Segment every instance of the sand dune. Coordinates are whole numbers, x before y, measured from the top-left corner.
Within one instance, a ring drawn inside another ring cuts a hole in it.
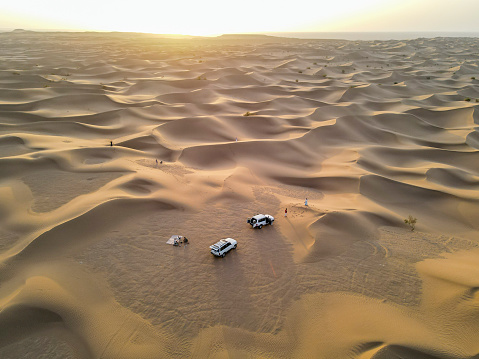
[[[173,358],[196,357],[411,359],[476,358],[478,354],[477,274],[479,219],[479,75],[477,39],[455,38],[378,41],[306,40],[241,35],[188,39],[136,34],[0,32],[0,332],[0,358]],[[223,258],[214,258],[207,247],[225,236],[238,239],[238,248]],[[274,225],[254,231],[245,220],[257,213],[267,213],[276,217]],[[176,248],[165,243],[174,233],[188,236],[190,243]],[[414,233],[403,221],[410,214],[418,219]]]

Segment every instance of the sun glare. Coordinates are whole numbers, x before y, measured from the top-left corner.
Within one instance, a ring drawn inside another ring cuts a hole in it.
[[[225,33],[240,33],[286,31],[327,31],[336,23],[356,13],[380,8],[383,1],[379,0],[332,2],[299,0],[286,5],[280,2],[269,0],[258,1],[246,0],[234,4],[220,0],[190,1],[172,1],[167,3],[147,0],[109,2],[88,0],[76,1],[45,0],[41,2],[34,0],[19,0],[5,5],[3,10],[9,14],[8,18],[28,19],[28,28],[89,30],[108,31],[126,31],[173,34],[214,35]]]
[[[466,19],[467,24],[471,24],[474,11],[464,13],[464,8],[451,8],[445,1],[421,0],[343,0],[339,2],[319,0],[298,0],[288,3],[269,0],[245,0],[233,3],[222,0],[183,0],[164,2],[148,0],[119,0],[114,2],[99,0],[16,0],[3,4],[0,19],[3,28],[10,28],[78,30],[142,32],[169,34],[202,35],[216,35],[226,33],[344,31],[413,31],[418,29],[436,31],[446,28],[465,27],[464,21],[454,25],[451,19]],[[440,11],[441,15],[432,16],[434,11]],[[473,0],[464,0],[471,6]],[[451,13],[452,17],[443,17]]]

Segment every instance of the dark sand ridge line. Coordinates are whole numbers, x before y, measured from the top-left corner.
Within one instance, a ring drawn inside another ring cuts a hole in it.
[[[172,146],[168,145],[168,139],[163,138],[162,134],[158,134],[156,130],[153,130],[152,134],[125,136],[128,138],[120,138],[115,142],[115,146],[119,146],[139,151],[142,151],[134,157],[141,157],[141,155],[149,157],[154,157],[162,161],[175,162],[180,154],[180,150]],[[174,145],[179,146],[176,142]],[[148,131],[149,134],[152,131]]]
[[[220,142],[233,141],[238,133],[234,128],[230,128],[227,124],[214,117],[194,117],[190,118],[183,118],[179,120],[169,122],[156,127],[153,131],[154,136],[161,136],[162,139],[176,144],[180,146],[191,142],[201,144]],[[264,127],[259,127],[259,131]]]
[[[408,169],[415,168],[431,168],[433,165],[439,167],[447,166],[463,170],[473,175],[479,175],[478,167],[474,165],[474,160],[477,155],[477,151],[461,151],[433,148],[405,148],[378,146],[370,146],[361,150],[361,154],[365,159],[389,166]]]
[[[77,116],[73,115],[68,117],[68,120],[98,126],[111,126],[118,125],[122,113],[134,111],[137,109],[129,108],[127,109],[117,109],[98,113],[86,114]],[[61,121],[65,121],[65,116],[55,116],[49,117],[33,113],[28,113],[12,111],[0,111],[0,117],[2,121],[2,127],[9,125],[29,124],[36,122]]]
[[[13,134],[9,134],[7,135],[0,135],[0,146],[10,146],[21,145],[25,145],[25,141],[23,138]]]
[[[94,68],[89,71],[84,72],[76,70],[66,78],[68,82],[91,85],[100,84],[105,84],[109,82],[125,81],[149,80],[151,77],[160,79],[164,72],[158,69],[158,73],[155,74],[155,69],[147,68],[143,70],[122,70],[120,71],[111,67],[105,68]],[[62,78],[61,74],[55,75],[60,78],[57,78],[49,73],[46,77],[58,80]]]
[[[34,169],[59,169],[72,172],[117,172],[128,171],[128,169],[121,165],[120,161],[123,156],[144,158],[145,154],[137,150],[124,147],[110,147],[108,143],[100,147],[73,148],[57,150],[46,150],[36,153],[19,156],[0,159],[0,167],[4,167],[9,169],[9,173],[0,173],[0,178],[8,178],[17,175],[23,175]]]
[[[229,85],[233,83],[238,84],[239,88],[238,89],[245,87],[249,88],[255,86],[259,86],[264,85],[264,82],[255,77],[248,74],[238,74],[234,75],[225,75],[215,79],[210,80],[217,86],[222,86]],[[204,72],[204,76],[209,79],[208,74]]]
[[[17,266],[28,266],[40,262],[47,262],[77,253],[80,249],[86,247],[112,229],[122,225],[146,213],[162,210],[177,210],[179,205],[155,199],[131,197],[133,198],[120,198],[101,203],[81,214],[76,215],[70,219],[57,224],[51,229],[44,232],[34,239],[30,240],[28,244],[22,244],[19,248],[15,247],[3,255],[3,267],[2,272],[5,277],[14,276]]]
[[[156,105],[164,105],[164,103],[156,100],[134,101],[124,102],[125,98],[121,98],[123,101],[116,100],[114,95],[102,94],[81,94],[79,95],[63,95],[41,100],[20,104],[14,104],[10,105],[0,104],[0,111],[19,111],[30,112],[49,117],[57,117],[60,113],[65,117],[89,114],[93,114],[99,112],[106,112],[120,109],[126,107],[142,107]],[[89,104],[85,109],[85,103]]]
[[[479,215],[474,213],[473,208],[477,205],[479,198],[474,196],[460,197],[456,194],[451,194],[437,190],[392,180],[387,178],[376,175],[365,175],[360,178],[360,186],[359,193],[376,202],[397,213],[402,213],[403,217],[407,217],[407,213],[413,211],[422,217],[422,221],[429,226],[431,231],[447,231],[452,228],[456,228],[456,233],[465,233],[477,231],[478,227],[477,222]],[[448,219],[440,218],[440,213],[448,212]],[[471,211],[467,217],[463,213]],[[463,191],[461,195],[466,195]]]
[[[408,177],[410,180],[429,179],[427,172],[430,170],[440,169],[442,171],[456,170],[470,178],[477,177],[477,172],[473,172],[472,167],[462,170],[458,168],[452,167],[445,162],[439,163],[435,163],[433,168],[430,161],[417,159],[407,159],[408,150],[404,150],[396,149],[396,153],[390,149],[386,154],[382,153],[378,158],[377,154],[382,152],[381,147],[372,147],[367,150],[362,150],[357,161],[358,166],[372,173],[381,175],[389,178],[402,179],[407,182]],[[401,155],[401,151],[403,151],[404,161],[398,162],[397,160]],[[450,181],[451,187],[456,187]],[[461,182],[458,177],[459,183]],[[453,154],[451,157],[455,157]]]
[[[466,145],[465,139],[472,129],[472,126],[466,126],[458,128],[442,128],[437,126],[437,124],[432,124],[430,119],[426,119],[414,115],[410,113],[400,113],[396,114],[379,114],[371,116],[365,116],[357,117],[376,128],[376,131],[384,131],[393,133],[402,137],[406,145],[408,139],[419,146],[440,148],[444,147],[464,145],[462,150],[466,152],[472,151],[470,147]],[[429,143],[434,144],[434,146],[424,144]]]
[[[378,228],[382,226],[396,226],[403,221],[399,216],[392,213],[386,213],[378,214],[373,212],[362,210],[351,211],[344,209],[337,211],[329,211],[324,213],[320,211],[311,219],[306,223],[306,227],[312,239],[307,246],[307,250],[300,256],[296,256],[296,260],[302,263],[313,263],[340,255],[349,249],[354,243],[364,241],[375,241],[379,239],[379,232]],[[343,239],[339,244],[337,240],[340,237]],[[312,213],[316,212],[313,208]]]
[[[18,71],[6,70],[0,70],[0,88],[13,90],[15,89],[19,90],[21,89],[35,87],[36,84],[38,87],[42,87],[50,82],[44,77],[46,74],[22,74]]]
[[[36,172],[36,177],[23,176],[21,181],[13,180],[3,182],[9,186],[1,188],[3,193],[2,214],[2,222],[3,226],[26,236],[22,242],[28,242],[48,228],[52,228],[58,224],[75,217],[81,213],[88,210],[102,202],[106,202],[114,195],[119,198],[129,196],[123,191],[109,191],[93,193],[105,185],[105,181],[115,183],[114,179],[120,175],[112,176],[110,172],[104,176],[103,181],[99,180],[85,183],[78,183],[79,179],[75,178],[76,182],[71,184],[59,183],[55,185],[55,180],[68,178],[68,174],[60,172],[55,174],[50,171],[51,179],[50,184],[42,182],[45,178],[44,171]],[[42,196],[34,197],[39,189],[44,189],[43,196],[53,195],[58,196],[63,189],[76,184],[77,189],[76,196],[62,196],[60,200],[53,199],[46,202],[47,206],[58,205],[54,209],[46,207],[51,211],[45,214],[36,213],[32,211],[37,203],[42,201]],[[88,179],[94,179],[102,174],[96,173],[88,173]],[[16,245],[21,247],[25,244],[20,241]],[[62,206],[70,202],[70,206]]]
[[[359,73],[355,73],[352,77],[352,79],[357,80],[372,82],[384,83],[388,83],[392,84],[395,82],[403,82],[415,78],[415,76],[407,74],[401,71],[395,70],[382,73],[384,74],[365,74],[364,72]],[[375,76],[371,79],[371,75]]]
[[[436,183],[440,184],[447,187],[457,188],[466,190],[477,191],[479,188],[479,175],[473,175],[468,172],[455,168],[431,168],[426,171],[426,176],[427,180]]]
[[[239,76],[246,75],[249,71],[249,69],[232,67],[228,67],[224,67],[211,69],[210,71],[204,73],[204,76],[208,78],[208,79],[215,80],[224,78],[227,76]],[[264,68],[265,71],[268,68]]]
[[[476,129],[475,131],[470,133],[466,138],[466,142],[469,146],[478,150],[479,150],[479,130]]]
[[[56,262],[46,265],[38,265],[37,275],[27,277],[5,304],[1,313],[4,325],[10,324],[15,328],[25,323],[25,315],[30,314],[28,321],[30,330],[53,330],[67,339],[69,350],[74,356],[87,357],[124,358],[162,356],[168,353],[184,356],[185,350],[180,341],[156,328],[142,318],[119,305],[112,297],[103,284],[92,280],[89,274],[77,265]],[[33,334],[25,330],[15,331],[9,330],[9,337],[3,337],[8,341],[19,340]],[[96,321],[98,317],[104,318],[101,322]]]
[[[64,116],[48,117],[30,113],[22,113],[6,111],[0,113],[0,117],[2,120],[0,127],[0,132],[10,132],[18,126],[25,125],[21,128],[28,128],[28,125],[36,123],[47,124],[51,122],[56,123],[63,123],[67,122],[84,124],[93,129],[109,129],[114,132],[119,131],[126,132],[136,130],[143,125],[160,124],[175,119],[180,119],[190,111],[185,107],[181,107],[170,108],[163,105],[157,104],[146,108],[140,107],[131,107],[118,109],[104,112],[78,115],[72,115],[65,118]],[[50,129],[54,133],[61,134],[60,129]],[[71,137],[72,133],[64,133],[65,136]],[[34,131],[41,132],[41,124],[39,128]],[[135,120],[133,124],[132,117]]]
[[[85,173],[48,170],[44,171],[36,171],[21,177],[21,181],[27,185],[33,196],[33,203],[28,202],[29,209],[28,212],[37,218],[32,212],[39,214],[48,213],[54,218],[56,213],[63,215],[67,215],[70,209],[62,206],[72,201],[72,206],[78,205],[85,208],[87,202],[85,196],[77,202],[77,197],[102,190],[107,189],[106,184],[115,180],[120,177],[129,175],[129,172],[83,172]],[[92,205],[98,202],[99,196],[97,192],[94,197],[90,199]],[[47,223],[45,216],[40,219]],[[53,223],[57,221],[53,219]]]
[[[474,99],[479,99],[479,92],[478,87],[479,81],[475,80],[473,80],[473,84],[464,87],[458,90],[458,94],[459,94],[465,98],[472,98],[471,102],[476,100]]]
[[[389,88],[384,87],[373,84],[363,86],[350,88],[347,89],[338,101],[339,102],[354,102],[352,101],[361,102],[358,100],[371,100],[376,101],[388,99],[397,99],[397,94],[389,90]]]
[[[50,87],[46,88],[35,88],[32,86],[24,86],[29,89],[0,89],[0,104],[22,104],[31,103],[36,101],[40,101],[58,96],[62,96],[68,94],[68,93],[76,95],[83,93],[88,94],[99,94],[103,92],[103,90],[96,87],[87,88],[86,85],[82,92],[82,88],[70,87],[54,88]]]
[[[156,79],[147,79],[136,80],[134,84],[126,86],[114,92],[125,96],[134,95],[132,96],[142,95],[147,95],[156,96],[165,94],[169,94],[178,90],[178,89],[191,91],[203,88],[204,84],[202,80],[192,79],[176,80]]]
[[[359,108],[361,112],[365,115],[375,116],[382,113],[388,113],[392,114],[403,113],[406,111],[416,107],[408,104],[402,99],[395,100],[391,100],[386,102],[379,100],[364,100],[362,105],[358,105],[353,102],[350,106],[355,106]]]
[[[59,111],[62,111],[66,113],[67,109],[73,113],[76,111],[87,112],[108,111],[113,110],[118,108],[118,103],[112,101],[109,97],[104,94],[82,94],[80,95],[59,95],[51,98],[20,104],[14,104],[8,105],[4,104],[0,104],[0,111],[18,111],[44,113]],[[85,103],[88,103],[88,108],[93,109],[91,111],[85,110]]]
[[[240,97],[235,91],[221,91],[221,95],[215,103],[221,104],[224,108],[221,112],[229,115],[236,112],[240,115],[244,116],[246,112],[245,110],[260,111],[266,111],[280,117],[291,114],[304,115],[319,107],[329,105],[329,104],[315,98],[314,93],[309,95],[305,92],[305,97],[297,97],[295,89],[284,89],[273,97],[252,102]],[[237,111],[233,111],[236,107]]]
[[[0,126],[0,132],[9,133],[23,133],[21,135],[29,146],[34,146],[35,143],[39,141],[40,136],[54,136],[57,138],[51,143],[57,143],[61,141],[65,144],[65,150],[72,146],[67,144],[74,143],[78,146],[97,146],[102,144],[109,145],[111,140],[117,142],[117,138],[127,135],[131,136],[131,129],[128,125],[123,126],[122,123],[127,121],[127,119],[118,121],[116,124],[106,125],[97,125],[87,124],[80,122],[70,121],[63,118],[60,120],[52,120],[50,119],[27,124]],[[32,147],[33,150],[44,150],[48,148],[36,147]],[[135,130],[141,130],[140,125]],[[69,135],[74,132],[75,136]]]
[[[403,99],[403,103],[413,106],[417,108],[436,110],[450,110],[452,106],[451,101],[463,101],[463,96],[462,98],[456,94],[446,93],[441,94],[437,94],[427,95],[418,96],[410,99]],[[460,107],[459,105],[458,108],[462,108],[462,102]]]
[[[324,150],[337,147],[345,147],[343,141],[347,141],[348,145],[379,145],[386,142],[390,146],[401,146],[401,135],[390,132],[381,131],[374,126],[368,119],[356,115],[354,116],[344,116],[336,119],[335,123],[330,125],[317,127],[312,129],[298,140],[311,147],[315,148],[319,146]]]
[[[278,164],[278,170],[283,162],[293,169],[302,169],[311,167],[317,165],[318,157],[321,158],[321,154],[313,154],[314,149],[309,148],[302,143],[296,140],[278,141],[270,140],[268,141],[259,141],[237,142],[212,145],[194,146],[183,149],[178,161],[189,167],[205,169],[215,169],[235,167],[243,162],[247,163],[251,161],[257,164],[262,161],[266,164]],[[261,168],[257,166],[252,168]]]
[[[5,136],[0,135],[0,158],[21,155],[28,153],[33,150],[26,146],[25,142],[22,138],[15,135],[3,135]]]
[[[426,168],[427,162],[421,167],[419,162],[415,162],[411,167],[402,166],[400,167],[396,167],[385,162],[377,162],[374,158],[370,158],[366,156],[361,156],[357,159],[356,163],[359,168],[363,169],[366,173],[379,175],[386,178],[393,178],[399,180],[403,182],[409,182],[417,180],[422,180],[426,179],[427,167]]]
[[[445,93],[451,92],[451,87],[441,81],[433,81],[425,79],[410,79],[412,80],[407,80],[402,84],[400,86],[396,85],[395,88],[400,96],[404,98],[410,98],[410,97],[447,92]],[[464,97],[457,100],[460,101],[464,101]],[[460,88],[464,85],[461,81],[461,85]]]
[[[479,125],[479,111],[476,110],[476,106],[472,106],[474,107],[459,108],[444,110],[434,110],[419,108],[406,111],[432,125],[442,129],[456,129],[471,128],[475,125]]]
[[[357,193],[359,186],[359,178],[351,175],[349,176],[345,175],[341,176],[320,176],[306,177],[302,174],[292,175],[289,173],[287,176],[278,174],[276,170],[276,174],[269,174],[269,178],[281,184],[319,190],[325,193],[331,192],[338,193]]]
[[[160,101],[172,104],[184,103],[193,104],[214,103],[224,98],[236,102],[255,102],[253,103],[271,101],[283,97],[290,97],[291,95],[281,87],[277,87],[272,89],[268,88],[270,86],[258,86],[252,87],[246,87],[234,89],[226,89],[204,88],[194,91],[185,93],[183,92],[170,93],[163,95],[159,95],[155,98]],[[198,81],[205,81],[203,80],[195,80]]]
[[[455,68],[453,69],[456,74],[464,75],[475,74],[479,74],[479,68],[475,62],[473,66],[471,62],[471,64],[462,64],[457,67],[459,68]]]
[[[279,118],[275,116],[265,115],[258,116],[256,112],[251,112],[251,116],[237,115],[223,116],[219,115],[215,116],[184,118],[174,121],[168,122],[157,127],[153,130],[153,134],[160,137],[158,141],[182,145],[194,143],[208,143],[233,141],[237,138],[243,141],[249,141],[257,139],[269,139],[272,135],[276,135],[282,138],[290,138],[298,132],[301,133],[310,129],[311,122],[296,116],[286,116]]]

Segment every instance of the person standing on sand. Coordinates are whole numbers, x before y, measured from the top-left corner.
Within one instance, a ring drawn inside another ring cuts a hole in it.
[[[286,207],[284,216],[287,217],[287,209]]]
[[[158,166],[158,160],[156,158],[156,166]]]
[[[112,148],[113,144],[112,141],[110,141],[110,145]]]
[[[305,206],[308,206],[308,200],[306,197],[305,202]]]

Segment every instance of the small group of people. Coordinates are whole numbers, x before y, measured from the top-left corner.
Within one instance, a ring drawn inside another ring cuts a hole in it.
[[[305,198],[305,200],[304,205],[307,206],[308,206],[308,198]],[[288,214],[287,208],[285,208],[284,216],[287,217],[287,212]]]
[[[182,243],[185,245],[189,244],[188,243],[188,239],[186,237],[182,236],[177,236],[174,240],[173,246],[181,246],[181,242]]]

